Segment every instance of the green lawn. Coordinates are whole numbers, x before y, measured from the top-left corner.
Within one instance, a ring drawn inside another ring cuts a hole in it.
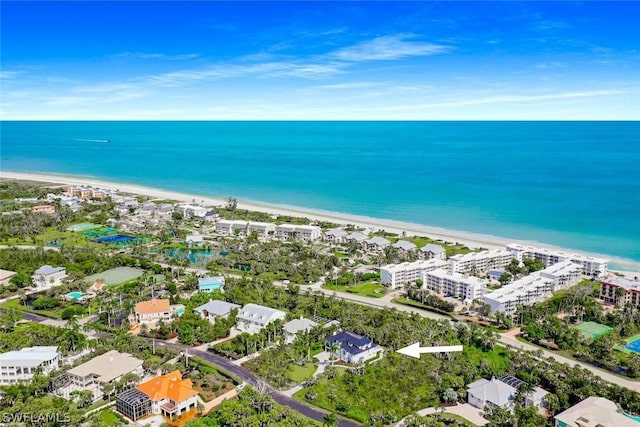
[[[3,309],[13,309],[17,311],[24,312],[28,312],[41,315],[47,317],[55,318],[56,319],[60,319],[60,313],[64,308],[64,304],[60,307],[58,311],[42,310],[35,310],[31,308],[33,307],[23,305],[19,299],[12,299],[2,304]]]
[[[366,282],[350,286],[342,286],[338,285],[328,284],[323,285],[323,288],[337,291],[357,294],[363,296],[376,298],[380,298],[384,296],[386,292],[386,287],[372,282]]]
[[[298,384],[302,383],[305,380],[311,376],[316,370],[316,365],[312,363],[308,363],[303,366],[295,365],[290,365],[288,369],[288,376]]]
[[[111,410],[109,409],[107,410],[101,411],[98,416],[100,420],[106,424],[107,425],[115,425],[120,419],[120,417]]]

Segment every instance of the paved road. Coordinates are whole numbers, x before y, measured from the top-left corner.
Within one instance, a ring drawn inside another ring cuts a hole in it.
[[[266,384],[244,367],[235,365],[229,360],[209,352],[196,350],[192,348],[177,344],[156,341],[156,345],[167,347],[175,350],[184,352],[187,349],[189,356],[196,356],[216,365],[234,375],[243,381],[255,387],[261,384],[277,403],[288,407],[301,414],[317,421],[322,422],[326,412],[319,410],[285,395]],[[360,424],[344,419],[339,419],[339,427],[356,427]]]
[[[592,372],[595,375],[606,381],[637,392],[640,392],[640,383],[617,376],[588,364],[571,359],[523,342],[519,341],[513,336],[506,333],[500,334],[500,342],[506,345],[517,348],[521,350],[536,351],[541,351],[545,358],[549,358],[561,363],[567,364],[571,366],[577,365]]]

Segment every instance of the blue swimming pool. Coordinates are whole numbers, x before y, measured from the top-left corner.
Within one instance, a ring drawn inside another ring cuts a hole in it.
[[[627,344],[626,347],[627,349],[636,353],[640,353],[640,338],[637,339]]]
[[[83,297],[83,293],[81,292],[74,291],[67,294],[67,297],[77,300],[81,299]]]

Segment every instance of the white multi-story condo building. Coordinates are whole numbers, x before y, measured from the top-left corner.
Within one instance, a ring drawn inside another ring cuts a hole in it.
[[[565,289],[579,282],[583,277],[582,272],[583,270],[581,266],[570,261],[564,261],[555,264],[540,271],[539,272],[542,277],[553,280],[553,290],[556,291],[560,289]]]
[[[438,269],[428,272],[423,272],[423,287],[436,293],[449,296],[461,297],[465,302],[470,302],[483,295],[486,284],[486,282],[476,277],[468,276],[443,269]]]
[[[521,261],[524,259],[536,259],[542,261],[546,266],[550,266],[560,262],[569,261],[582,266],[582,274],[601,277],[607,274],[608,268],[608,260],[604,259],[580,254],[568,253],[558,250],[529,246],[525,246],[517,243],[513,243],[506,246],[506,250],[510,252],[514,257]]]
[[[292,240],[296,239],[306,241],[311,241],[319,239],[321,236],[321,229],[319,226],[286,224],[276,225],[275,232],[275,236],[283,240]]]
[[[10,385],[25,381],[30,381],[38,370],[45,375],[58,368],[60,355],[56,346],[35,346],[24,348],[18,351],[11,351],[0,354],[0,385]]]
[[[542,277],[539,273],[534,273],[513,282],[493,292],[484,295],[484,300],[491,308],[492,312],[501,312],[509,315],[514,314],[518,306],[523,305],[530,305],[542,301],[550,296],[554,286],[554,282],[551,278]]]
[[[222,235],[235,235],[237,234],[242,235],[246,235],[248,227],[248,221],[238,220],[228,220],[222,219],[216,223],[215,229],[217,234]]]
[[[414,283],[419,279],[423,280],[423,273],[426,272],[438,269],[447,268],[448,265],[446,261],[436,259],[425,261],[406,262],[399,264],[392,264],[381,267],[380,272],[381,282],[393,289],[399,286]]]
[[[66,267],[53,267],[49,265],[45,265],[40,268],[36,270],[32,276],[32,280],[34,285],[37,289],[49,289],[54,286],[62,285],[62,280],[67,277],[66,271]]]
[[[478,252],[473,252],[465,254],[452,255],[449,259],[451,271],[466,274],[470,274],[478,276],[482,276],[487,275],[490,269],[504,269],[511,261],[514,257],[511,253],[505,250],[497,249]]]
[[[275,233],[276,226],[274,223],[262,222],[248,222],[247,235],[250,235],[255,232],[260,240],[266,240],[270,235]]]
[[[601,280],[601,287],[600,298],[606,302],[622,306],[631,303],[636,308],[640,307],[640,280],[632,280],[621,277],[612,277]]]

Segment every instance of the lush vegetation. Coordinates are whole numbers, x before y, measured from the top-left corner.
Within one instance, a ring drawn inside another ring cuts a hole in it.
[[[449,313],[453,312],[455,308],[455,304],[451,302],[446,301],[440,298],[427,289],[423,289],[416,287],[410,287],[407,291],[407,297],[412,300],[420,302],[423,305],[441,312]]]

